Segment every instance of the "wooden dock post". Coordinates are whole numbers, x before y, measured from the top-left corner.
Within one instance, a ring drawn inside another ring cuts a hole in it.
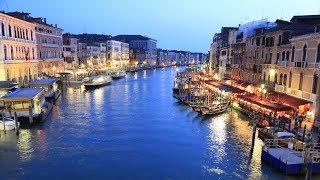
[[[306,123],[303,130],[303,141],[305,141],[306,129]]]
[[[256,122],[254,122],[253,126],[252,139],[251,149],[250,153],[252,156],[254,148],[255,144],[256,131],[257,127]],[[257,120],[253,120],[255,121]]]
[[[5,115],[4,111],[2,111],[2,115],[3,125],[4,133],[6,134],[5,121]]]
[[[32,108],[33,107],[29,106],[29,123],[32,124],[33,124],[33,117],[32,112]]]
[[[15,126],[16,135],[19,135],[19,128],[18,121],[18,117],[16,112],[14,112],[14,116]]]

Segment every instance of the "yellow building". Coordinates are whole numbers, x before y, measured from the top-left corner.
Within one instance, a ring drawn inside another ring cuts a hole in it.
[[[0,76],[0,80],[3,81],[10,80],[19,84],[24,85],[38,77],[38,67],[37,52],[35,36],[35,24],[22,20],[1,12],[0,15]]]

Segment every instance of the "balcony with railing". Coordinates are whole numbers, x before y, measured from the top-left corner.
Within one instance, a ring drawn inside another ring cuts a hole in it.
[[[308,63],[308,68],[320,68],[320,62],[316,62],[314,63]]]
[[[306,68],[308,66],[308,62],[304,61],[299,61],[301,62],[296,62],[294,63],[294,67],[302,68]]]
[[[288,65],[288,61],[278,61],[277,64],[278,66],[283,67],[287,67]]]

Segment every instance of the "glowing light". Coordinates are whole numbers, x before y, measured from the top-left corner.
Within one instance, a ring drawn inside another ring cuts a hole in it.
[[[274,77],[276,72],[275,73],[275,69],[271,69],[269,73],[271,77]]]

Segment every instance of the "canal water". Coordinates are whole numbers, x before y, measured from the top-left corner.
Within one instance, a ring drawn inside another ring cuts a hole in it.
[[[120,179],[247,179],[284,179],[282,175],[268,166],[261,163],[260,157],[262,142],[257,139],[253,155],[250,158],[251,128],[246,118],[237,112],[231,111],[213,118],[204,118],[200,116],[190,108],[181,104],[172,98],[172,84],[177,68],[169,68],[165,69],[149,70],[127,75],[125,79],[114,81],[112,85],[91,91],[84,91],[80,88],[67,88],[56,104],[50,117],[42,124],[26,129],[22,129],[18,138],[14,133],[0,134],[0,179],[83,179],[87,178]],[[295,177],[285,177],[290,179]]]

